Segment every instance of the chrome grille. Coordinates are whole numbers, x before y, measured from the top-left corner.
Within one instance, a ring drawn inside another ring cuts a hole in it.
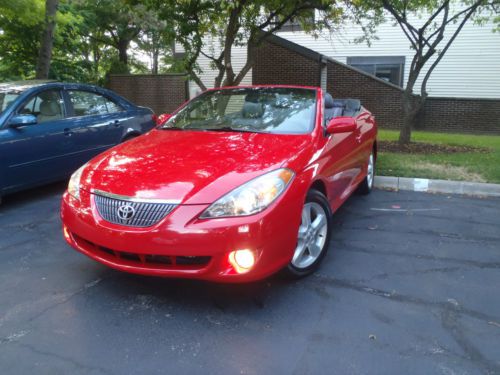
[[[94,200],[98,211],[101,217],[105,220],[112,223],[121,225],[139,227],[148,227],[157,223],[170,213],[177,205],[176,203],[169,203],[149,201],[139,201],[133,198],[127,199],[121,199],[103,195],[112,195],[108,193],[100,193],[94,192]],[[133,212],[130,217],[126,217],[120,216],[119,209],[123,211]]]

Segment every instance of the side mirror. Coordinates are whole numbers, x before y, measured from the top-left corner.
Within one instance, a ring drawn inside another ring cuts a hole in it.
[[[155,116],[157,115],[153,115],[153,119],[155,122],[157,127],[163,124],[169,119],[173,116],[172,115],[167,113],[166,113]]]
[[[325,131],[329,134],[344,133],[351,132],[355,131],[357,127],[356,120],[352,117],[338,117],[330,120]]]
[[[15,128],[28,125],[32,125],[37,124],[37,117],[31,114],[19,114],[11,118],[8,124],[9,127]]]

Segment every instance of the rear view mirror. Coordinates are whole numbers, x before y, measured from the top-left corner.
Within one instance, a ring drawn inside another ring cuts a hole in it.
[[[37,117],[31,114],[20,114],[11,118],[8,125],[10,127],[15,128],[28,125],[32,125],[37,124]]]
[[[352,117],[336,117],[329,121],[328,126],[327,124],[326,132],[329,134],[343,133],[352,132],[357,129],[357,125],[355,119]]]
[[[173,116],[172,115],[167,113],[166,113],[155,116],[157,115],[153,115],[153,119],[155,122],[157,127],[163,124],[169,119]]]

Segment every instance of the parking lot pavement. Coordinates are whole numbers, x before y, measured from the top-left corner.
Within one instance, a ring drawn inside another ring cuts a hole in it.
[[[51,186],[6,198],[0,212],[0,361],[2,374],[160,374],[171,373],[236,374],[500,374],[500,200],[414,193],[376,191],[368,197],[354,196],[335,214],[334,233],[327,258],[316,275],[297,281],[288,281],[277,277],[252,285],[217,285],[198,282],[149,278],[118,273],[96,263],[69,248],[62,239],[59,216],[59,203],[63,185]]]

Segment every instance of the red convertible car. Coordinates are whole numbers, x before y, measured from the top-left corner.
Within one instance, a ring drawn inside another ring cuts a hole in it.
[[[113,148],[94,158],[73,174],[62,202],[63,234],[68,243],[77,250],[99,262],[118,270],[147,275],[193,278],[225,282],[243,282],[261,279],[281,270],[298,277],[309,274],[316,269],[327,252],[331,230],[331,215],[355,190],[368,194],[373,186],[377,130],[373,115],[355,99],[334,99],[319,88],[294,86],[249,86],[208,90],[181,107],[156,128],[145,135]]]

